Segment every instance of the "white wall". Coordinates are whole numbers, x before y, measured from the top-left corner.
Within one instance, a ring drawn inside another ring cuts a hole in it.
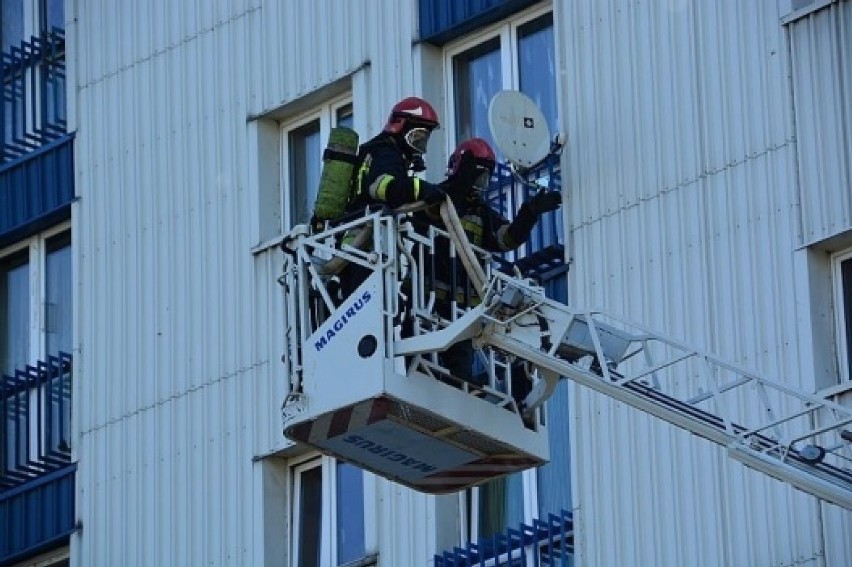
[[[569,187],[572,258],[570,299],[579,305],[599,307],[710,350],[796,388],[814,391],[810,328],[799,321],[809,318],[810,300],[797,294],[797,250],[803,242],[794,122],[786,32],[775,2],[624,2],[616,0],[557,3],[556,15],[564,81],[562,91],[569,145],[565,159]],[[573,414],[579,565],[724,565],[824,564],[848,564],[850,547],[839,545],[828,555],[826,542],[841,536],[845,524],[837,520],[822,525],[817,501],[735,463],[710,444],[589,391],[575,388]],[[824,186],[822,205],[841,223],[811,215],[805,224],[822,227],[823,234],[848,227],[848,182],[836,179],[838,167],[825,172],[833,181]]]
[[[394,101],[414,93],[421,80],[417,70],[427,54],[412,55],[416,1],[325,1],[109,2],[71,0],[68,7],[72,118],[76,141],[78,308],[78,343],[75,355],[78,397],[75,401],[78,516],[83,528],[72,544],[77,565],[258,565],[282,555],[281,545],[259,545],[275,535],[261,520],[280,516],[280,508],[267,506],[265,495],[283,484],[251,459],[284,447],[279,410],[287,386],[279,356],[283,353],[280,290],[281,257],[276,249],[251,252],[262,241],[259,217],[269,193],[260,184],[277,183],[278,155],[268,147],[277,142],[277,128],[268,113],[284,114],[316,101],[306,96],[324,86],[351,82],[364,131],[377,131]],[[411,531],[393,515],[384,538]],[[415,518],[425,509],[422,495],[404,508]],[[394,550],[393,557],[409,557],[411,550]]]

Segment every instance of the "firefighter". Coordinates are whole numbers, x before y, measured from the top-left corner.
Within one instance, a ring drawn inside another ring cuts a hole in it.
[[[439,127],[438,115],[429,103],[419,97],[408,97],[394,105],[382,132],[361,146],[356,167],[354,198],[349,207],[350,212],[375,204],[384,204],[394,209],[406,204],[422,200],[430,204],[442,201],[447,193],[438,185],[427,182],[411,174],[425,171],[425,164],[423,159],[431,133]]]
[[[473,138],[459,144],[449,159],[445,187],[456,208],[461,224],[470,243],[491,252],[499,253],[515,249],[525,243],[541,215],[559,208],[562,201],[561,192],[543,190],[521,205],[513,221],[509,221],[485,202],[482,196],[489,184],[496,165],[495,155],[489,144],[482,138]],[[459,307],[463,308],[475,306],[480,301],[469,283],[466,272],[460,261],[451,259],[448,239],[440,236],[436,241],[432,260],[425,262],[427,288],[434,289],[436,300],[435,306],[438,314],[447,319],[453,319],[451,312],[453,295]],[[440,356],[442,364],[456,377],[478,385],[477,378],[472,376],[473,349],[470,340],[456,343]],[[430,225],[446,230],[441,218],[438,203],[414,215],[415,226],[421,234]]]
[[[431,133],[440,127],[438,114],[428,102],[418,97],[406,97],[393,106],[386,124],[378,135],[361,145],[358,155],[352,190],[353,197],[347,207],[347,213],[352,214],[372,206],[381,205],[394,209],[406,204],[423,201],[429,204],[439,203],[447,197],[445,187],[425,181],[413,174],[425,171],[424,156]],[[341,286],[344,298],[351,294],[370,274],[370,270],[350,263],[340,274]]]

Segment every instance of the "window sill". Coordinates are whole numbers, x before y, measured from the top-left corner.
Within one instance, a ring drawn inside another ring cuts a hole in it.
[[[803,18],[826,7],[827,6],[838,1],[839,0],[813,0],[811,4],[802,7],[789,13],[781,18],[781,24],[786,25]]]
[[[852,381],[844,381],[842,383],[819,390],[814,394],[817,396],[823,398],[829,398],[841,395],[846,393],[852,391]]]
[[[359,559],[355,560],[343,564],[339,567],[365,567],[378,565],[378,553],[367,555]]]
[[[262,242],[254,246],[250,249],[251,254],[255,256],[267,251],[272,248],[278,248],[283,241],[285,236],[277,236]]]

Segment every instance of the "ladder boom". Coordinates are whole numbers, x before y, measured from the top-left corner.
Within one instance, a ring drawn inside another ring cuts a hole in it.
[[[495,272],[488,286],[488,296],[479,308],[484,325],[477,342],[527,361],[539,369],[539,381],[554,382],[559,375],[725,447],[731,456],[749,466],[845,508],[852,509],[852,475],[848,429],[852,423],[852,409],[766,379],[715,356],[598,311],[579,311],[551,300],[524,281]],[[524,399],[523,412],[540,406],[553,389],[553,383],[544,388],[535,389]],[[521,302],[506,303],[506,297],[523,297]]]
[[[281,415],[293,439],[310,443],[320,435],[316,447],[422,489],[447,491],[484,482],[487,476],[471,470],[500,474],[545,461],[547,457],[545,403],[560,380],[566,378],[724,447],[732,458],[829,502],[852,510],[852,408],[797,390],[703,351],[598,310],[585,310],[553,301],[538,284],[479,264],[489,254],[469,244],[450,200],[440,208],[447,229],[414,230],[408,216],[369,212],[314,235],[305,226],[294,229],[283,243],[286,330],[284,360],[290,385]],[[435,283],[424,265],[438,254],[445,254],[448,239],[450,257],[462,262],[480,303],[467,307],[452,300],[450,317],[436,313]],[[435,469],[427,481],[347,451],[340,439],[363,439],[384,427],[399,433],[383,437],[381,456],[402,460],[402,452],[392,453],[386,445],[402,435],[417,447],[420,466]],[[482,381],[460,380],[444,367],[441,354],[461,340],[470,340],[479,357]],[[341,297],[337,274],[350,262],[371,273],[363,296]],[[359,366],[362,377],[331,395],[322,385]],[[424,464],[439,444],[458,461]],[[516,457],[509,468],[498,470],[502,438]],[[376,425],[358,422],[367,407],[374,408]],[[363,236],[356,245],[341,244],[356,230]],[[538,449],[524,456],[522,447],[534,443]],[[364,390],[357,399],[350,390],[357,385]],[[346,402],[348,409],[341,410],[333,404]],[[345,431],[358,431],[347,438],[339,437]],[[454,484],[445,479],[467,476]]]

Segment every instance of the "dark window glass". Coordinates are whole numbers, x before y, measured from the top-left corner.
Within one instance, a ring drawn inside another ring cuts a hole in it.
[[[320,143],[320,124],[318,119],[290,132],[289,137],[289,145],[291,226],[307,222],[314,204],[320,175],[321,148]]]
[[[841,269],[843,304],[843,319],[845,322],[845,341],[847,366],[846,370],[848,379],[852,379],[852,258],[841,261]]]
[[[350,464],[337,462],[337,530],[338,564],[345,564],[365,556],[364,509],[363,474],[361,469]]]
[[[510,526],[515,527],[523,521],[523,496],[522,492],[523,482],[521,472],[490,481],[480,487],[479,500],[479,538],[488,538],[498,533],[504,533]]]
[[[320,567],[320,545],[322,518],[322,480],[321,467],[317,466],[301,472],[300,477],[299,507],[297,519],[299,523],[299,548],[298,567]]]
[[[347,104],[337,109],[336,114],[336,125],[349,127],[350,128],[354,128],[354,118],[353,109],[351,104]]]
[[[456,138],[457,143],[475,136],[485,138],[494,147],[488,123],[488,110],[490,102],[494,95],[502,89],[502,77],[499,38],[495,38],[453,57],[453,71],[455,94]]]
[[[28,261],[28,251],[0,261],[0,325],[0,369],[3,373],[10,374],[16,369],[23,369],[30,361],[30,273]]]
[[[551,457],[550,462],[536,469],[539,518],[546,518],[549,513],[556,513],[563,509],[568,510],[572,509],[570,464],[571,460],[571,444],[566,441],[570,439],[569,412],[570,402],[568,380],[560,380],[551,397],[547,400],[548,436]],[[554,299],[565,300],[558,297]]]
[[[519,90],[531,98],[542,112],[547,120],[549,128],[552,134],[557,130],[557,121],[556,70],[552,14],[548,14],[518,27],[518,50]]]
[[[72,275],[70,234],[64,234],[49,241],[46,262],[46,295],[44,307],[47,350],[48,355],[56,355],[60,352],[71,353],[72,345]]]
[[[13,46],[19,46],[24,38],[24,11],[23,0],[2,0],[2,12],[0,12],[0,34],[2,34],[2,51],[7,52]]]
[[[64,0],[46,0],[45,5],[45,15],[44,20],[46,24],[46,29],[49,30],[55,27],[62,29],[64,29]]]

